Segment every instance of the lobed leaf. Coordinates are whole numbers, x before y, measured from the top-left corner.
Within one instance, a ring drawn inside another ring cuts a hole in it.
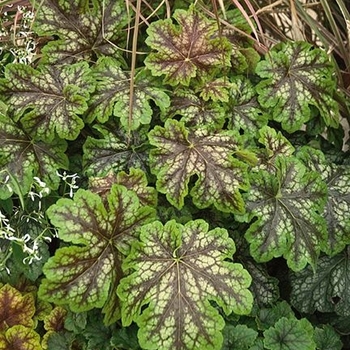
[[[192,175],[197,175],[198,179],[191,191],[194,203],[198,208],[204,208],[213,204],[221,211],[240,213],[244,212],[244,204],[239,189],[248,189],[247,166],[230,155],[239,149],[240,135],[232,131],[210,134],[206,128],[199,128],[192,132],[187,130],[183,123],[172,120],[167,120],[164,127],[156,126],[149,134],[150,143],[157,147],[150,152],[151,171],[157,175],[157,188],[159,192],[165,193],[169,202],[180,210],[184,204],[184,198],[188,193],[188,184]]]
[[[72,310],[77,312],[86,311],[96,307],[103,307],[109,300],[112,281],[121,279],[121,260],[123,254],[127,254],[131,242],[137,238],[139,227],[154,217],[154,210],[146,206],[140,206],[139,201],[135,193],[119,185],[113,185],[105,206],[101,197],[89,191],[80,189],[75,195],[73,200],[67,199],[61,199],[46,211],[51,221],[58,229],[59,238],[64,241],[70,242],[70,246],[59,248],[53,257],[48,260],[43,269],[46,277],[42,282],[38,292],[41,298],[58,304],[68,304]],[[118,314],[118,308],[109,311]],[[114,317],[106,314],[107,318]]]
[[[89,108],[86,119],[90,122],[97,118],[101,123],[106,122],[111,115],[118,117],[122,126],[127,130],[136,130],[142,124],[150,124],[152,118],[153,112],[149,101],[151,100],[162,110],[168,107],[170,103],[169,98],[162,89],[152,85],[148,78],[143,76],[145,74],[140,73],[141,78],[135,77],[135,82],[133,92],[132,115],[132,120],[129,120],[130,98],[130,74],[122,70],[117,60],[109,57],[102,57],[96,64],[93,70],[93,75],[97,82],[96,89],[91,98],[89,104]]]
[[[171,19],[161,20],[151,23],[147,31],[148,36],[145,42],[153,49],[158,52],[151,52],[145,60],[146,67],[150,69],[155,76],[166,75],[164,82],[173,85],[179,84],[188,86],[192,78],[199,77],[202,79],[216,68],[230,67],[230,58],[231,46],[226,38],[212,38],[213,34],[217,31],[217,22],[204,18],[192,5],[188,11],[182,10],[176,10],[173,16],[179,26],[174,25]]]
[[[44,329],[47,331],[59,332],[65,328],[64,325],[67,314],[67,310],[62,307],[58,306],[56,306],[44,319]]]
[[[222,350],[229,350],[234,349],[247,350],[252,348],[250,347],[254,344],[258,334],[254,329],[249,328],[245,325],[239,324],[235,326],[227,324],[223,330],[224,340]]]
[[[338,105],[333,96],[335,89],[335,82],[333,76],[333,67],[327,54],[322,50],[317,48],[313,49],[310,43],[302,42],[288,42],[286,43],[280,43],[270,50],[264,61],[259,62],[256,69],[256,73],[263,79],[256,87],[259,96],[258,99],[263,107],[268,108],[272,111],[271,119],[281,122],[282,128],[290,133],[294,132],[300,129],[302,125],[312,118],[310,104],[316,107],[327,126],[338,127],[339,123],[339,110]]]
[[[257,305],[261,307],[262,306],[270,305],[274,303],[278,300],[279,296],[278,279],[270,276],[262,265],[250,260],[244,261],[244,266],[252,277],[252,283],[250,289],[254,297],[254,300]]]
[[[22,193],[27,193],[33,181],[33,177],[36,176],[46,183],[51,189],[58,189],[60,178],[55,174],[58,169],[67,169],[68,165],[68,159],[65,153],[67,146],[65,141],[56,139],[51,142],[43,142],[32,139],[25,129],[21,126],[19,122],[15,122],[7,116],[0,114],[0,145],[2,151],[0,157],[0,183],[2,183],[0,194],[0,198],[5,199],[12,195],[12,191],[17,189],[12,179],[15,179],[20,186]],[[5,180],[9,177],[8,181]]]
[[[145,150],[145,144],[147,140],[145,134],[140,131],[132,133],[129,138],[124,131],[114,128],[114,125],[108,126],[96,125],[95,129],[99,131],[101,135],[100,138],[95,138],[88,136],[83,146],[83,164],[86,175],[91,176],[105,176],[111,171],[117,173],[120,171],[132,168],[138,168],[145,170],[148,162]]]
[[[314,338],[318,350],[342,350],[343,348],[343,344],[340,338],[340,336],[331,326],[327,325],[323,325],[322,328],[317,328],[315,329]]]
[[[315,309],[321,312],[335,312],[341,316],[350,316],[350,291],[348,287],[350,282],[350,276],[348,267],[349,261],[349,251],[347,249],[340,253],[334,256],[321,256],[318,262],[316,272],[308,267],[300,272],[291,275],[291,284],[292,288],[291,297],[291,304],[298,310],[307,313],[314,313]]]
[[[94,88],[94,83],[90,76],[90,72],[87,62],[82,62],[77,64],[60,67],[51,65],[46,67],[41,67],[40,71],[34,69],[27,65],[17,64],[7,64],[5,71],[5,78],[0,80],[0,92],[7,96],[6,100],[9,105],[9,113],[13,113],[15,121],[20,120],[30,134],[35,135],[35,138],[47,141],[53,141],[56,135],[63,139],[74,140],[79,135],[80,131],[84,126],[83,120],[78,116],[84,113],[87,108],[86,102],[89,98],[89,94]]]
[[[7,330],[12,327],[16,325],[21,325],[25,327],[32,328],[34,325],[32,318],[33,318],[35,311],[35,303],[33,295],[31,293],[23,295],[17,289],[13,287],[8,284],[6,284],[0,288],[0,334],[2,334]]]
[[[81,60],[88,61],[94,58],[95,55],[119,56],[119,48],[117,45],[124,41],[123,27],[127,24],[128,18],[124,1],[118,0],[90,1],[91,6],[83,6],[81,2],[77,2],[72,0],[47,0],[40,4],[37,10],[34,25],[34,29],[39,36],[58,36],[59,40],[50,41],[43,49],[45,63],[56,64],[68,64]]]
[[[247,289],[251,281],[250,277],[240,264],[234,264],[224,260],[231,257],[235,250],[234,242],[229,238],[226,230],[217,228],[208,232],[208,224],[202,220],[190,221],[184,226],[172,220],[163,225],[158,221],[142,226],[139,243],[134,244],[132,251],[123,265],[124,272],[133,271],[130,275],[122,279],[118,288],[118,294],[122,301],[122,321],[125,327],[135,320],[140,328],[138,336],[142,348],[149,349],[156,347],[163,350],[170,349],[220,349],[222,341],[221,331],[224,326],[224,321],[216,309],[208,301],[215,301],[227,315],[233,312],[240,314],[249,313],[252,305],[252,296]]]
[[[105,177],[101,178],[89,178],[89,188],[92,192],[97,193],[104,198],[108,194],[111,188],[115,184],[119,184],[124,186],[128,189],[134,191],[137,195],[141,204],[153,207],[156,207],[157,203],[157,191],[152,187],[148,186],[148,183],[146,175],[141,169],[130,168],[129,173],[122,171],[117,174],[110,172]]]
[[[200,97],[205,101],[211,100],[215,102],[219,101],[222,102],[228,102],[229,100],[229,89],[232,88],[232,83],[228,81],[229,80],[225,77],[221,77],[223,78],[216,78],[218,79],[213,78],[208,81],[206,81],[204,85],[199,89],[200,93]]]
[[[34,331],[33,329],[25,327],[21,325],[15,325],[7,330],[5,333],[0,333],[0,350],[10,350],[14,349],[19,350],[41,350],[42,348],[40,342],[40,338],[39,334]]]
[[[334,255],[342,251],[350,242],[350,170],[349,166],[341,166],[327,161],[324,155],[321,151],[305,146],[299,151],[298,156],[310,169],[319,173],[323,181],[327,184],[328,194],[327,202],[323,214],[327,222],[328,234],[328,239],[325,243],[323,250],[329,255]]]
[[[276,130],[268,126],[263,126],[258,132],[259,137],[258,141],[265,146],[265,150],[259,153],[259,167],[255,169],[259,172],[259,169],[265,169],[272,173],[276,173],[276,168],[275,163],[276,159],[281,156],[287,158],[293,155],[295,150],[293,146],[287,138],[280,132],[276,132]]]
[[[296,319],[289,319],[284,317],[279,320],[274,326],[264,332],[264,345],[266,349],[275,350],[316,350],[316,345],[313,339],[313,329],[310,323],[305,319],[298,320]]]
[[[179,115],[181,116],[181,120],[187,125],[196,128],[205,126],[206,128],[216,130],[223,127],[225,115],[225,110],[220,104],[207,102],[203,99],[194,94],[191,90],[178,89],[172,95],[170,108],[166,112],[163,117],[164,120]]]
[[[250,135],[254,135],[260,128],[267,124],[267,115],[263,112],[256,99],[256,92],[250,80],[244,77],[239,76],[234,78],[232,82],[233,86],[230,90],[230,100],[228,104],[229,109],[227,114],[228,120],[228,128],[234,130],[242,130]]]
[[[258,315],[257,322],[259,329],[264,330],[270,329],[272,327],[282,318],[290,319],[295,320],[295,315],[292,309],[290,304],[285,301],[280,301],[268,308],[260,308],[258,311]]]
[[[247,195],[247,208],[251,213],[251,218],[256,216],[257,220],[252,223],[245,236],[250,244],[250,253],[257,261],[262,262],[268,261],[275,257],[282,256],[287,259],[288,266],[295,271],[303,269],[308,262],[315,266],[320,250],[327,238],[326,225],[325,221],[321,215],[326,199],[326,187],[317,174],[309,171],[301,162],[294,158],[281,158],[277,159],[275,163],[277,171],[275,176],[264,170],[252,174],[251,180],[252,186],[250,191]]]

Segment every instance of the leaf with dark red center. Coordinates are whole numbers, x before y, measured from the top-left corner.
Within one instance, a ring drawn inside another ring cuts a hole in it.
[[[213,204],[220,210],[227,212],[243,213],[245,209],[239,189],[248,189],[249,184],[246,164],[232,157],[232,154],[239,151],[241,139],[239,134],[231,131],[210,134],[206,128],[199,128],[194,131],[187,130],[183,123],[168,119],[164,128],[157,126],[149,134],[150,143],[157,147],[150,152],[151,169],[153,173],[157,175],[157,190],[166,194],[168,201],[179,209],[184,206],[184,198],[188,193],[188,186],[191,176],[197,175],[198,179],[191,191],[191,195],[196,206],[203,209]]]
[[[217,228],[208,232],[208,224],[203,220],[190,221],[184,226],[171,220],[164,227],[158,220],[142,227],[140,237],[141,242],[135,242],[133,249],[123,265],[123,271],[132,273],[121,280],[118,293],[122,301],[122,320],[125,327],[135,320],[140,328],[138,336],[142,348],[149,349],[157,347],[164,350],[220,349],[222,342],[221,330],[224,326],[224,320],[209,301],[215,302],[227,315],[233,312],[237,314],[245,314],[250,312],[253,299],[248,289],[251,279],[248,273],[241,265],[226,261],[235,251],[234,242],[229,238],[226,230]]]
[[[158,51],[147,56],[145,63],[155,76],[166,75],[165,82],[174,85],[180,84],[189,86],[191,78],[198,77],[203,78],[216,68],[222,69],[230,66],[230,60],[231,46],[226,38],[212,38],[213,34],[217,32],[217,23],[213,20],[206,19],[191,6],[188,11],[182,10],[175,11],[174,18],[179,26],[174,25],[171,19],[160,20],[151,24],[147,31],[148,35],[146,42],[151,48]]]
[[[109,302],[111,285],[121,277],[121,260],[123,255],[128,253],[131,242],[138,238],[138,230],[141,225],[146,223],[154,217],[154,210],[146,206],[141,206],[135,193],[126,189],[124,186],[114,185],[107,197],[107,201],[103,201],[101,197],[89,191],[80,189],[75,195],[73,200],[69,199],[61,199],[54,205],[49,208],[47,212],[51,221],[58,229],[59,238],[71,244],[67,247],[59,248],[53,257],[48,260],[43,269],[46,277],[42,282],[39,289],[40,298],[59,304],[69,304],[72,310],[77,312],[90,310],[95,307],[102,307]],[[118,313],[118,307],[109,312]],[[114,317],[106,314],[107,318]]]
[[[34,296],[31,294],[22,295],[18,290],[6,283],[0,290],[0,332],[4,332],[9,328],[15,325],[22,325],[26,327],[33,327],[34,324],[32,318],[35,312],[35,305]]]

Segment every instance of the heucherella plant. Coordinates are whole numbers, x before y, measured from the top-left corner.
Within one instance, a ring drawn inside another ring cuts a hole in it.
[[[347,134],[349,100],[337,87],[337,73],[325,50],[301,41],[287,41],[265,48],[253,39],[245,18],[228,0],[219,11],[217,2],[102,0],[49,0],[32,2],[34,17],[29,36],[35,41],[35,54],[23,64],[0,52],[0,182],[0,349],[155,350],[300,350],[340,350],[347,346],[350,332],[350,295],[347,287],[350,237],[350,167]]]
[[[118,293],[122,301],[122,320],[125,325],[129,325],[134,319],[140,327],[139,333],[140,345],[147,349],[158,347],[162,349],[220,349],[222,338],[220,331],[224,325],[223,320],[215,308],[210,305],[209,300],[213,300],[222,307],[226,315],[232,312],[239,314],[249,313],[252,305],[252,296],[248,289],[251,280],[249,274],[240,265],[225,261],[226,257],[231,257],[235,250],[234,242],[229,238],[226,231],[218,228],[208,232],[208,224],[202,220],[190,221],[184,226],[169,220],[164,227],[158,220],[142,227],[140,235],[140,242],[133,245],[133,249],[124,263],[123,270],[134,272],[121,280]]]

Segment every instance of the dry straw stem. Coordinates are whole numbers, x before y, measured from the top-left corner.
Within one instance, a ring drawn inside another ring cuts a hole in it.
[[[278,40],[302,40],[307,41],[316,46],[325,49],[330,55],[337,66],[338,74],[339,87],[348,93],[347,89],[350,84],[347,80],[350,75],[350,48],[349,44],[350,38],[350,16],[346,5],[345,0],[337,0],[333,1],[321,0],[317,2],[308,0],[280,0],[273,2],[265,0],[263,1],[251,0],[251,4],[257,9],[256,14],[262,24],[266,37]]]

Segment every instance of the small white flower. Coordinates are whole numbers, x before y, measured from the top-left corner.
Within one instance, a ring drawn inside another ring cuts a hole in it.
[[[37,177],[32,178],[37,182],[40,187],[45,188],[46,188],[46,183],[39,178]]]

